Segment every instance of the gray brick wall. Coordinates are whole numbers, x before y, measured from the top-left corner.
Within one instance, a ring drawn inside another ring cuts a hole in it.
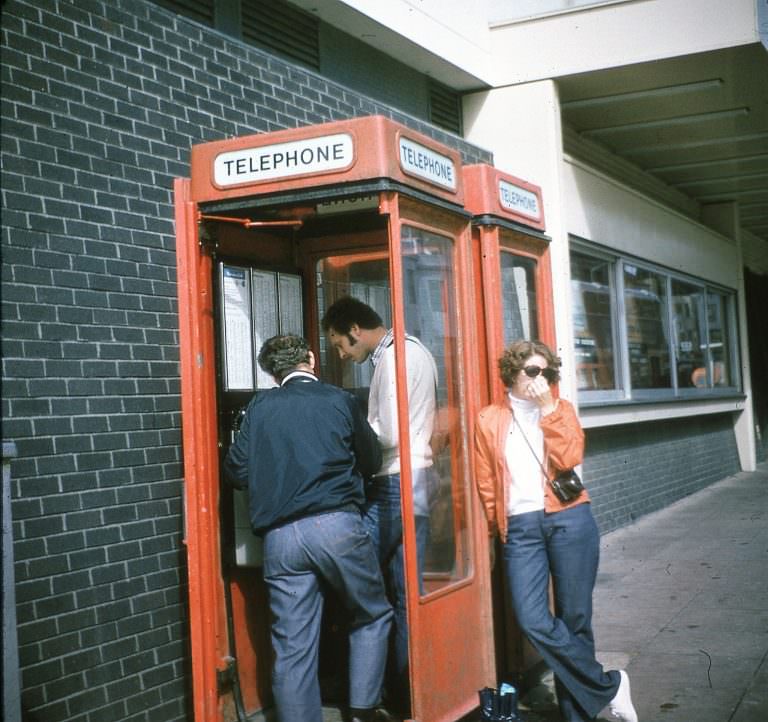
[[[191,718],[184,554],[181,512],[182,483],[172,178],[188,175],[189,149],[192,143],[376,113],[384,114],[458,148],[467,162],[490,161],[489,155],[414,118],[141,0],[6,0],[2,18],[2,267],[3,439],[17,442],[18,454],[12,465],[19,643],[25,719],[38,722],[170,722]]]
[[[727,414],[658,421],[587,430],[584,476],[593,501],[593,508],[602,533],[630,523],[641,516],[665,507],[678,500],[740,470],[740,465],[731,415]]]

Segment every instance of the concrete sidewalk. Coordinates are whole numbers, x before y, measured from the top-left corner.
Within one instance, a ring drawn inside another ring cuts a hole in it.
[[[768,722],[768,464],[761,464],[756,472],[741,472],[628,526],[602,536],[600,569],[595,594],[594,623],[598,657],[607,668],[625,668],[630,675],[633,697],[641,722]],[[526,697],[523,713],[529,722],[552,722],[559,720],[549,687],[546,683]],[[599,719],[611,719],[605,711]]]

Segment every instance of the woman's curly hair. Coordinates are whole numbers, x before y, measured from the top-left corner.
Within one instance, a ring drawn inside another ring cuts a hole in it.
[[[264,371],[274,377],[281,379],[301,364],[309,362],[309,356],[310,348],[308,342],[302,337],[295,335],[277,335],[264,342],[258,356],[258,363]]]
[[[518,375],[526,365],[527,360],[534,355],[540,355],[546,359],[549,368],[553,369],[557,375],[551,383],[555,383],[560,380],[559,369],[561,365],[561,361],[547,345],[539,341],[518,340],[510,344],[498,361],[498,365],[502,382],[508,387],[513,386]]]

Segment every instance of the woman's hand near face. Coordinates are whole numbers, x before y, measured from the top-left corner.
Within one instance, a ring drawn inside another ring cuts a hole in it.
[[[527,388],[527,396],[538,405],[541,411],[542,415],[547,415],[556,409],[556,399],[552,396],[551,387],[542,374],[531,380]]]

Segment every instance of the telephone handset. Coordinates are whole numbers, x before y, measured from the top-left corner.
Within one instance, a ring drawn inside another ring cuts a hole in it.
[[[302,280],[300,275],[273,271],[235,264],[220,262],[218,267],[220,323],[222,402],[222,413],[230,414],[229,423],[224,423],[221,433],[230,437],[222,440],[226,446],[232,443],[242,421],[247,401],[261,389],[271,388],[275,385],[273,379],[258,366],[257,356],[262,344],[269,338],[280,333],[303,334]],[[236,566],[254,567],[262,565],[262,541],[252,533],[249,519],[247,490],[233,490],[234,562]]]
[[[246,413],[247,405],[243,405],[234,411],[232,415],[232,420],[230,426],[230,443],[233,443],[239,431]]]

